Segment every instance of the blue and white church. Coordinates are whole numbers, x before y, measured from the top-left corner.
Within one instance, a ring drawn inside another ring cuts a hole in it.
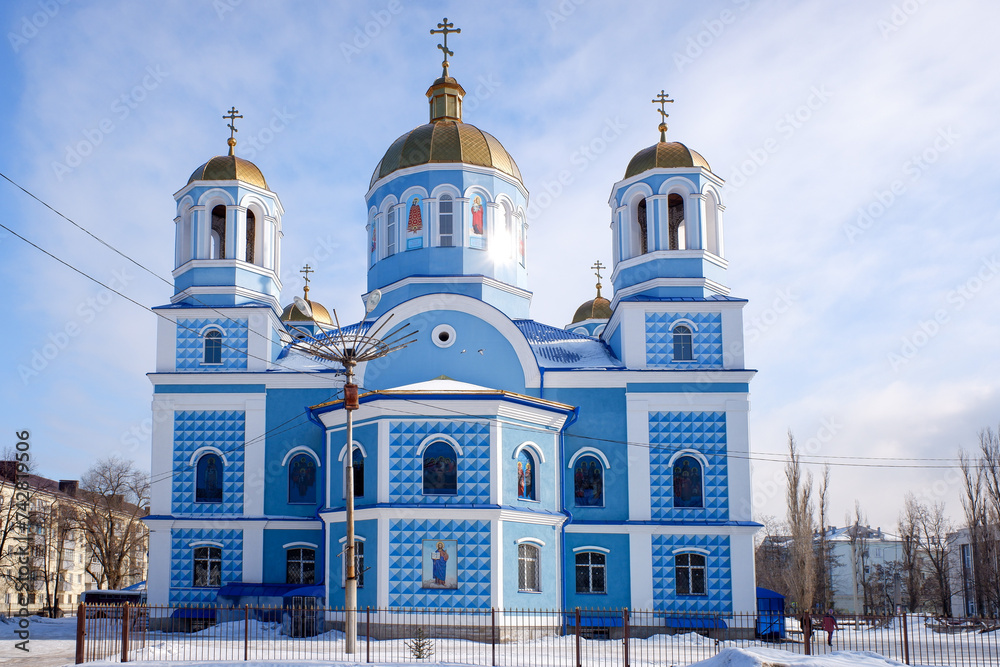
[[[567,326],[532,320],[526,255],[529,193],[514,159],[496,138],[463,119],[463,88],[446,68],[427,90],[430,121],[398,136],[377,163],[351,236],[368,259],[367,293],[382,296],[361,322],[340,322],[347,336],[411,325],[413,343],[356,369],[360,406],[353,411],[352,450],[359,606],[383,609],[612,608],[719,614],[752,612],[756,609],[748,429],[749,383],[755,372],[744,367],[742,310],[746,304],[727,287],[721,180],[698,152],[665,137],[635,154],[610,192],[611,289],[580,306]],[[153,386],[152,487],[148,595],[150,604],[178,606],[271,603],[293,596],[312,598],[318,606],[341,607],[345,600],[347,439],[343,368],[293,348],[304,331],[322,337],[339,325],[306,288],[304,309],[281,291],[284,207],[257,165],[238,157],[231,137],[230,151],[199,166],[176,194],[174,292],[160,314]]]

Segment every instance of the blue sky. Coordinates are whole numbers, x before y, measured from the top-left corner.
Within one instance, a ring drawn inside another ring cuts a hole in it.
[[[242,114],[237,152],[257,163],[284,204],[283,302],[302,289],[297,269],[307,260],[316,270],[311,295],[352,322],[361,315],[365,275],[363,197],[376,162],[395,137],[426,121],[425,89],[440,73],[440,54],[427,31],[446,15],[464,31],[448,41],[454,52],[452,72],[468,91],[464,118],[496,136],[517,160],[532,198],[528,253],[533,318],[561,327],[593,292],[592,261],[611,264],[608,195],[634,153],[656,141],[658,116],[649,100],[663,88],[672,95],[669,136],[699,151],[725,180],[725,241],[732,294],[747,298],[748,365],[761,370],[752,385],[751,444],[756,452],[784,453],[787,428],[818,457],[953,457],[959,447],[974,447],[979,429],[999,422],[1000,238],[996,176],[999,53],[993,32],[1000,8],[966,1],[721,2],[509,2],[505,3],[315,2],[280,3],[231,0],[155,3],[30,0],[2,4],[0,170],[161,276],[169,278],[173,257],[173,195],[198,165],[227,149],[224,111],[234,104]],[[118,452],[148,466],[150,385],[144,375],[154,363],[154,316],[59,265],[5,232],[0,232],[0,267],[8,305],[2,335],[2,421],[7,433],[28,428],[41,474],[77,479],[96,457]],[[172,290],[2,181],[3,223],[148,307],[166,303]],[[905,491],[945,502],[953,518],[960,515],[957,477],[943,470],[834,467],[831,498],[832,521],[839,524],[858,498],[876,525],[893,526]],[[781,465],[756,462],[757,512],[783,515]]]

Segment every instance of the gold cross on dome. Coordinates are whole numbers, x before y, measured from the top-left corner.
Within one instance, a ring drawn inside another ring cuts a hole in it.
[[[307,264],[300,271],[304,276],[305,281],[304,292],[306,295],[309,290],[309,281],[310,283],[309,273],[314,273],[315,271]]]
[[[444,57],[443,65],[444,71],[444,76],[447,76],[447,70],[449,66],[448,57],[455,54],[447,48],[447,35],[450,33],[460,34],[462,29],[454,29],[454,23],[449,22],[446,16],[442,22],[437,24],[437,30],[431,28],[430,34],[443,34],[443,44],[439,44],[438,48],[442,50]]]
[[[234,106],[229,110],[228,115],[224,115],[222,119],[228,119],[231,121],[228,125],[231,131],[231,136],[228,141],[229,149],[229,155],[234,155],[234,149],[236,142],[234,135],[238,131],[234,124],[236,118],[243,118],[243,116],[238,114],[238,109],[237,111]]]
[[[599,260],[590,268],[595,269],[598,282],[600,282],[601,278],[601,272],[600,274],[601,269],[606,268],[605,264],[604,266]]]
[[[669,98],[669,94],[666,94],[664,90],[661,89],[661,91],[657,97],[652,100],[652,103],[661,105],[659,111],[661,115],[661,121],[665,122],[665,119],[670,115],[666,113],[664,103],[672,103],[675,101]]]

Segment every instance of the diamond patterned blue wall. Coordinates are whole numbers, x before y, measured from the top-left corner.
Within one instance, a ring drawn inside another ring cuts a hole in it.
[[[484,422],[437,421],[390,422],[389,494],[391,502],[450,504],[484,504],[489,502],[490,469],[489,446],[489,424]],[[422,460],[416,449],[426,437],[433,434],[444,434],[456,439],[464,453],[458,457],[457,495],[423,495]]]
[[[206,540],[221,543],[221,556],[222,560],[221,577],[221,585],[242,581],[243,536],[240,530],[190,529],[178,529],[172,531],[171,547],[170,604],[215,604],[218,588],[193,588],[193,548],[190,543]]]
[[[487,609],[491,602],[491,540],[490,521],[447,521],[391,520],[389,531],[389,606],[393,608],[415,608]],[[421,550],[423,539],[455,539],[458,544],[458,588],[454,590],[421,589],[422,569]]]
[[[245,413],[241,411],[176,411],[174,422],[174,437],[172,510],[174,514],[243,514],[244,449],[245,435]],[[190,464],[191,455],[201,447],[207,445],[215,447],[224,452],[227,462],[223,476],[223,494],[221,503],[195,503],[195,486],[196,468]]]
[[[207,318],[187,319],[189,318],[178,318],[177,336],[176,365],[177,370],[192,370],[215,371],[242,370],[247,368],[248,336],[248,319]],[[213,365],[203,365],[203,339],[200,333],[206,326],[216,326],[223,332],[221,356],[221,364]]]
[[[648,366],[671,368],[721,368],[723,363],[723,351],[720,313],[646,313],[646,361]],[[676,363],[673,359],[673,336],[672,329],[676,322],[682,319],[688,320],[696,326],[692,338],[694,360]]]
[[[728,466],[726,436],[726,417],[724,412],[651,412],[649,416],[651,511],[653,520],[680,521],[693,520],[728,521]],[[705,508],[674,508],[672,470],[669,464],[671,456],[681,449],[690,449],[703,453],[709,464],[703,472]]]
[[[697,535],[687,536],[665,535],[652,535],[652,544],[654,609],[658,611],[712,613],[732,611],[732,581],[729,537],[717,535]],[[706,561],[706,595],[677,596],[674,572],[674,551],[692,547],[707,550]]]

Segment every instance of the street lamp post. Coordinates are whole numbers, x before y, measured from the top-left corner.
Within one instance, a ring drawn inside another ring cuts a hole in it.
[[[345,462],[346,530],[346,542],[344,552],[346,563],[345,602],[345,653],[355,654],[357,635],[357,576],[355,558],[354,481],[353,460],[353,412],[359,408],[358,386],[354,382],[354,372],[357,364],[383,357],[406,346],[416,339],[408,338],[417,332],[405,324],[392,330],[382,339],[379,335],[392,319],[392,314],[373,332],[363,334],[360,322],[353,333],[344,334],[334,310],[335,329],[327,330],[317,321],[320,333],[316,335],[297,327],[290,327],[298,337],[292,344],[293,348],[319,358],[340,363],[344,368],[345,375],[344,396],[344,407],[346,414],[346,440],[347,454]],[[311,307],[305,299],[295,297],[295,306],[308,317],[312,317]],[[368,297],[366,304],[366,314],[375,309],[381,293],[377,290]]]

